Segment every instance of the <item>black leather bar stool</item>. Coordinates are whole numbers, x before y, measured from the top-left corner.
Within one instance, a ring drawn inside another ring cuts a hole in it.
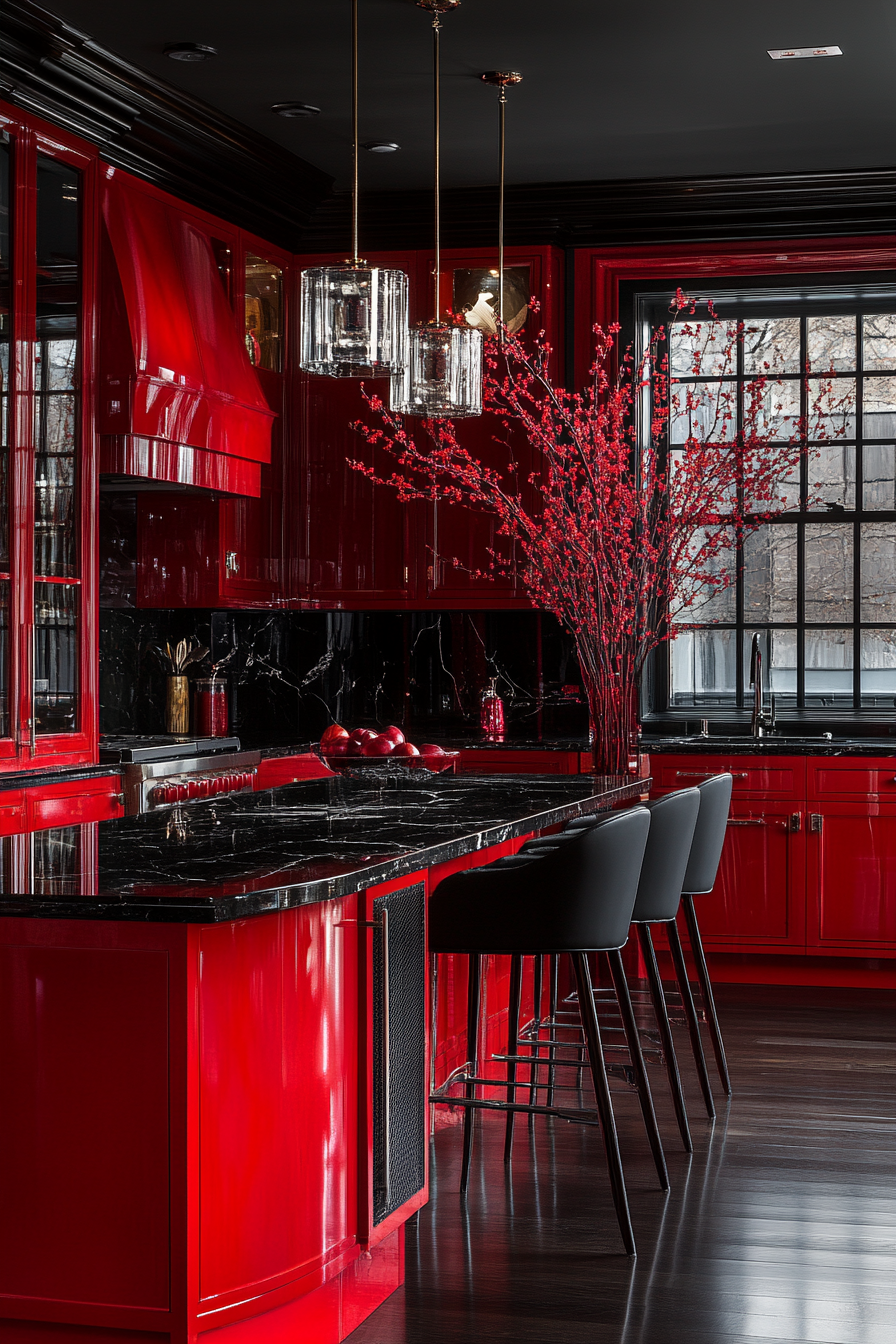
[[[532,1107],[515,1101],[516,1087],[529,1087],[508,1076],[505,1103],[476,1098],[476,1086],[504,1081],[479,1078],[478,1046],[482,955],[511,953],[518,968],[521,955],[571,954],[581,1003],[584,1030],[617,1219],[628,1254],[636,1251],[587,955],[591,951],[608,952],[624,1021],[635,1023],[619,951],[627,939],[650,823],[650,813],[642,807],[607,816],[581,832],[574,841],[542,855],[521,855],[455,874],[441,882],[431,898],[429,916],[430,951],[437,953],[467,953],[470,958],[467,1023],[469,1060],[458,1080],[464,1082],[464,1126],[461,1192],[467,1189],[472,1151],[475,1108],[532,1112]],[[668,1189],[668,1177],[636,1028],[629,1045],[650,1145],[663,1189]],[[520,994],[518,971],[511,989],[509,1038],[516,1042]],[[576,1119],[576,1112],[536,1106],[535,1112]],[[451,1104],[453,1098],[436,1093],[431,1100]]]
[[[727,827],[734,778],[729,772],[710,777],[696,787],[700,797],[700,808],[689,860],[683,883],[682,904],[719,1075],[726,1095],[730,1096],[732,1091],[724,1046],[694,903],[694,896],[710,894],[715,886]]]
[[[662,923],[667,929],[671,943],[677,936],[676,917],[681,900],[683,883],[691,855],[700,806],[700,795],[696,787],[671,793],[647,804],[651,822],[632,919],[637,930],[647,971],[649,992],[663,1047],[663,1056],[679,1129],[686,1151],[693,1151],[684,1098],[667,1008],[650,928],[651,924]],[[521,852],[546,852],[552,847],[573,842],[582,829],[594,824],[588,817],[573,821],[559,836],[546,836],[527,843]],[[699,1036],[696,1012],[692,1005],[692,1017]]]

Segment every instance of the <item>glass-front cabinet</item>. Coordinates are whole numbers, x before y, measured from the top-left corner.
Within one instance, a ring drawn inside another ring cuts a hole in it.
[[[90,380],[90,352],[85,340],[85,298],[94,273],[84,238],[85,199],[93,189],[93,157],[74,148],[66,150],[27,124],[4,123],[0,148],[0,579],[0,770],[92,759],[95,737],[91,528],[95,482],[92,435],[86,427],[84,391]]]

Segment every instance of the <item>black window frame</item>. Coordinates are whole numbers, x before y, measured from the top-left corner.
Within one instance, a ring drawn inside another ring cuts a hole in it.
[[[717,315],[724,320],[763,316],[799,316],[801,323],[801,351],[805,351],[806,329],[809,316],[852,314],[858,316],[856,372],[844,371],[838,376],[857,379],[855,494],[854,509],[807,509],[808,447],[805,443],[800,470],[800,507],[778,515],[768,525],[797,525],[797,620],[792,622],[755,620],[743,611],[743,550],[738,547],[734,622],[692,622],[694,627],[730,629],[736,633],[734,702],[672,704],[670,678],[671,641],[661,644],[649,662],[642,689],[642,719],[725,719],[747,717],[749,691],[744,679],[744,648],[746,631],[792,629],[797,633],[797,683],[795,699],[783,707],[784,713],[832,719],[892,718],[892,705],[862,705],[861,631],[893,628],[893,623],[861,620],[861,549],[857,542],[863,523],[896,523],[896,510],[869,510],[864,507],[862,452],[866,442],[891,444],[893,436],[881,438],[863,435],[862,402],[863,349],[861,316],[896,311],[896,284],[891,271],[792,275],[684,276],[676,282],[623,281],[619,288],[620,348],[642,349],[649,330],[668,323],[677,287],[693,298],[711,299]],[[807,621],[805,617],[805,529],[808,522],[851,522],[853,530],[853,620]],[[806,703],[805,672],[805,636],[808,629],[851,629],[853,638],[852,703],[838,697],[829,705],[820,704],[817,693]],[[742,353],[738,353],[737,377],[746,381]],[[803,389],[800,402],[805,413],[806,395]]]

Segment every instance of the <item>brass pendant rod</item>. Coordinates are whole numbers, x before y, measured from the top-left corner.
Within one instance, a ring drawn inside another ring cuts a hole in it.
[[[358,0],[351,0],[352,10],[352,126],[353,151],[352,172],[352,265],[359,265],[359,132],[358,109]]]
[[[500,324],[499,337],[503,342],[504,332],[504,224],[505,168],[505,129],[506,95],[505,87],[502,83],[499,87],[499,177],[498,246],[499,296],[499,320]]]
[[[439,297],[441,262],[440,235],[440,30],[441,26],[438,10],[433,14],[434,114],[434,299],[433,319],[438,324],[440,314]]]

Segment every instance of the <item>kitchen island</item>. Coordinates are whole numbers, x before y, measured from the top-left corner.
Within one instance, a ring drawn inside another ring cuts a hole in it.
[[[0,897],[0,1146],[4,1198],[0,1214],[0,1342],[135,1344],[244,1344],[341,1340],[403,1281],[403,1224],[428,1198],[428,1087],[432,1040],[425,933],[426,895],[447,873],[513,852],[528,835],[637,797],[644,783],[591,777],[484,779],[442,777],[388,768],[95,824],[78,876],[36,884],[20,873],[20,890]]]

